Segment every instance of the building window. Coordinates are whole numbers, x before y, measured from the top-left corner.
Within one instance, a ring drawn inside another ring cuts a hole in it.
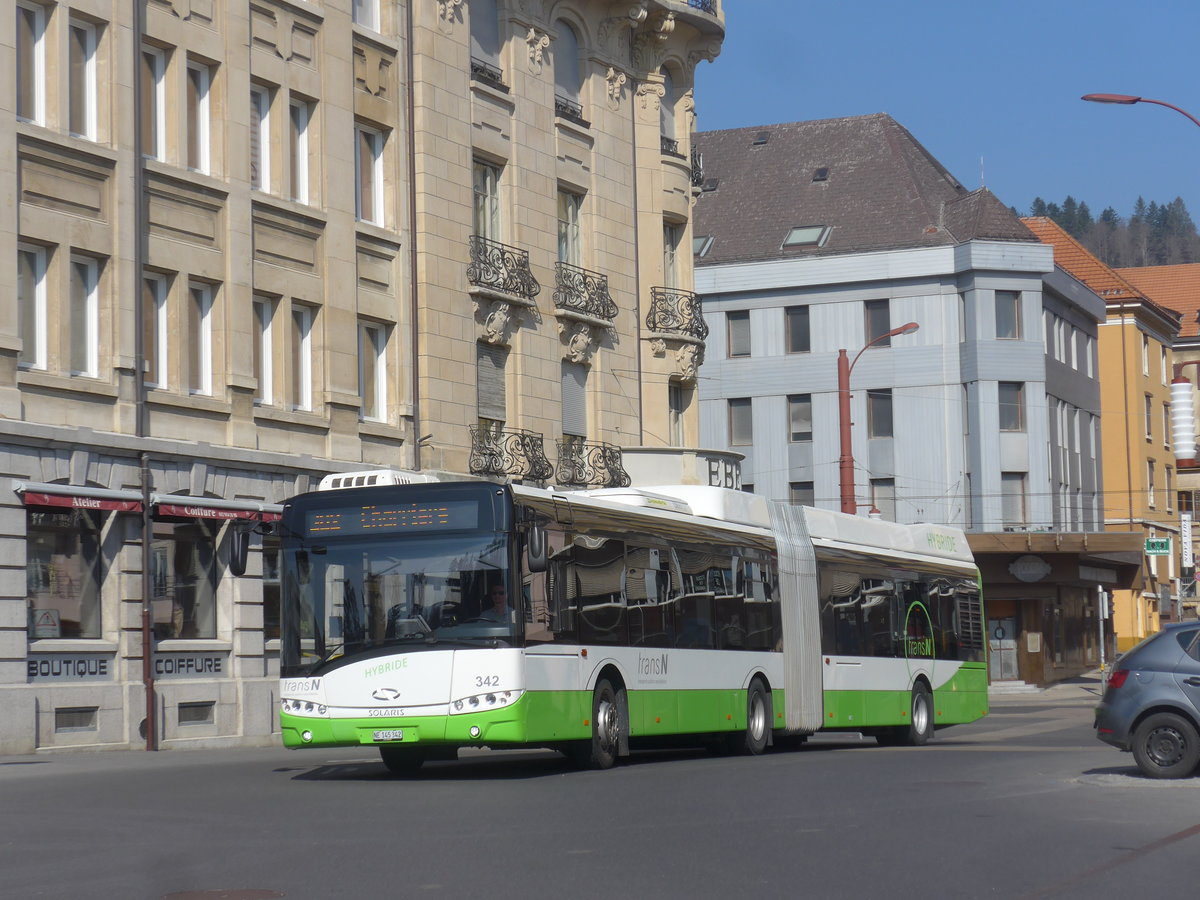
[[[692,390],[677,381],[669,381],[668,390],[669,429],[668,442],[670,446],[677,447],[684,446],[685,436],[685,416],[691,402]]]
[[[694,236],[692,241],[693,255],[702,258],[707,255],[713,244],[714,240],[714,236],[710,235],[704,235],[700,236]]]
[[[579,104],[582,85],[579,42],[575,31],[569,24],[560,19],[555,24],[559,35],[554,43],[553,54],[556,98],[560,98],[574,104]]]
[[[362,126],[356,126],[356,143],[355,168],[357,189],[356,194],[356,216],[361,221],[379,225],[383,225],[383,177],[382,166],[384,142],[384,135],[380,131]]]
[[[812,407],[811,394],[791,395],[787,398],[789,427],[789,441],[794,442],[810,442],[812,438]]]
[[[312,105],[307,101],[293,98],[289,104],[289,182],[291,198],[297,202],[307,204],[309,200],[309,153],[308,130],[311,119]]]
[[[808,247],[819,247],[824,245],[831,231],[831,226],[798,226],[790,228],[782,241],[781,249],[794,249]]]
[[[46,369],[47,360],[46,249],[38,246],[22,243],[18,245],[17,288],[19,329],[22,345],[18,360],[21,368]]]
[[[727,339],[727,355],[732,358],[751,356],[750,311],[739,311],[726,313]]]
[[[496,241],[501,240],[500,191],[501,168],[476,159],[473,170],[474,214],[474,233],[480,237]]]
[[[386,335],[384,327],[378,324],[359,322],[359,371],[358,375],[359,395],[361,403],[360,414],[365,421],[385,421],[387,400],[386,385]]]
[[[26,561],[27,583],[26,603],[29,610],[29,638],[71,638],[94,639],[101,637],[101,537],[102,513],[92,510],[69,510],[28,508],[26,512]]]
[[[1162,384],[1168,384],[1168,352],[1166,346],[1160,346],[1160,375]]]
[[[894,436],[893,425],[893,398],[891,389],[876,389],[867,391],[867,406],[868,418],[867,429],[869,438],[890,438]]]
[[[95,25],[72,18],[68,31],[68,57],[69,61],[68,84],[69,103],[68,124],[70,132],[74,135],[95,141],[97,130],[97,93],[96,68],[97,29]]]
[[[663,231],[663,243],[664,255],[663,259],[664,279],[663,287],[671,289],[677,288],[680,284],[679,261],[679,249],[684,229],[682,225],[664,222]]]
[[[273,322],[276,304],[273,299],[257,296],[252,302],[254,335],[253,348],[253,372],[256,382],[255,402],[269,406],[274,400],[273,370],[274,366],[273,339]]]
[[[1095,340],[1091,335],[1085,336],[1085,360],[1086,374],[1089,378],[1094,377],[1095,347]]]
[[[1174,504],[1173,467],[1169,466],[1164,466],[1164,479],[1165,505],[1167,512],[1172,512]]]
[[[587,368],[581,365],[563,361],[561,370],[562,380],[562,416],[563,432],[565,436],[583,437],[587,436],[587,415],[586,390]]]
[[[995,326],[997,339],[1012,340],[1018,340],[1022,337],[1021,316],[1021,296],[1019,291],[996,290],[995,295]]]
[[[212,395],[212,326],[213,286],[193,283],[189,287],[188,310],[188,385],[190,394]]]
[[[1152,439],[1153,400],[1150,394],[1144,395],[1144,419],[1145,437],[1148,442]]]
[[[786,353],[809,353],[811,349],[810,318],[809,306],[790,307],[785,310],[786,328]]]
[[[197,519],[184,522],[157,521],[153,525],[153,538],[149,562],[154,637],[159,640],[178,639],[216,639],[216,586],[217,582],[216,541],[222,522],[218,520]]]
[[[731,446],[742,446],[751,445],[753,438],[752,413],[752,402],[751,398],[728,399],[728,441]]]
[[[210,111],[209,96],[212,76],[209,66],[196,62],[189,62],[187,67],[186,104],[187,139],[187,168],[206,174],[210,171]]]
[[[882,338],[891,330],[890,319],[890,301],[885,299],[864,302],[866,344],[876,347],[885,347],[890,346],[890,338]]]
[[[1150,458],[1147,462],[1147,506],[1151,508],[1156,508],[1156,461]]]
[[[789,485],[789,501],[790,505],[815,506],[815,497],[814,482],[808,481],[803,482],[791,482]]]
[[[380,5],[379,0],[352,0],[352,19],[354,23],[377,32],[380,30]]]
[[[1024,383],[998,382],[998,397],[999,431],[1020,432],[1025,430],[1025,422],[1023,392],[1024,388]]]
[[[501,40],[496,0],[470,0],[469,5],[471,48],[471,58],[499,70]]]
[[[477,341],[476,346],[477,397],[477,414],[481,422],[486,421],[493,424],[492,432],[497,432],[502,428],[507,416],[506,363],[510,352],[507,348]]]
[[[68,331],[70,370],[72,375],[96,377],[98,370],[98,308],[99,262],[91,258],[72,256],[70,267],[70,302]]]
[[[575,193],[559,190],[558,195],[558,261],[576,266],[581,266],[580,214],[584,196]]]
[[[16,94],[17,116],[21,119],[39,124],[45,124],[45,44],[45,8],[39,4],[18,1],[16,12]]]
[[[270,115],[271,93],[265,86],[253,85],[250,90],[251,119],[250,126],[250,183],[253,190],[270,191]]]
[[[1143,375],[1148,376],[1150,369],[1150,350],[1149,337],[1143,333],[1142,338],[1142,367]]]
[[[1001,472],[1001,510],[1002,518],[1004,526],[1018,526],[1026,524],[1026,475],[1022,472]]]
[[[1171,412],[1169,402],[1162,404],[1162,426],[1163,442],[1164,448],[1170,449],[1171,433]]]
[[[164,161],[166,153],[165,126],[166,119],[165,106],[165,78],[166,60],[164,51],[154,47],[142,47],[141,95],[141,149],[143,156]]]
[[[307,411],[312,409],[312,360],[311,333],[313,321],[313,312],[310,308],[293,304],[292,311],[291,346],[291,398],[292,408],[296,410]]]
[[[664,92],[660,102],[660,129],[663,142],[663,148],[678,152],[675,112],[675,107],[677,100],[674,80],[668,68],[664,66],[661,70],[662,84]]]
[[[167,350],[168,346],[167,329],[168,318],[167,313],[168,281],[164,275],[145,275],[143,282],[143,302],[142,319],[144,381],[147,387],[166,387],[168,383],[167,374]]]
[[[895,488],[894,478],[871,478],[870,485],[871,501],[874,508],[878,510],[882,518],[889,521],[896,521]]]

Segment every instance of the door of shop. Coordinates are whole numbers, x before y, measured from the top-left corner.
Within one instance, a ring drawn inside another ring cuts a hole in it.
[[[988,619],[989,647],[989,681],[1015,680],[1018,678],[1017,643],[1016,617]]]

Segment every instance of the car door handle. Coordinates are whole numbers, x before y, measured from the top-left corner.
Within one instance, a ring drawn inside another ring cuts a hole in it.
[[[1184,679],[1184,684],[1191,686],[1195,686],[1200,687],[1200,677],[1194,677],[1196,676]]]

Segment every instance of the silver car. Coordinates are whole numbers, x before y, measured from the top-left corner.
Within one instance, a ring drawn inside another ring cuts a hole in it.
[[[1098,738],[1125,751],[1132,751],[1137,765],[1146,776],[1154,778],[1180,778],[1192,775],[1200,761],[1200,622],[1191,621],[1168,625],[1121,656],[1107,681],[1105,693],[1095,712],[1095,730]]]

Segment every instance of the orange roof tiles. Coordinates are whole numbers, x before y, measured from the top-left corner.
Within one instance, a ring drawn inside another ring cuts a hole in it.
[[[1055,263],[1084,284],[1104,300],[1146,299],[1143,294],[1111,268],[1096,257],[1049,217],[1028,217],[1021,220],[1042,242],[1053,246]]]
[[[1182,314],[1183,318],[1180,337],[1200,337],[1200,262],[1174,265],[1117,268],[1116,272],[1156,302]]]

